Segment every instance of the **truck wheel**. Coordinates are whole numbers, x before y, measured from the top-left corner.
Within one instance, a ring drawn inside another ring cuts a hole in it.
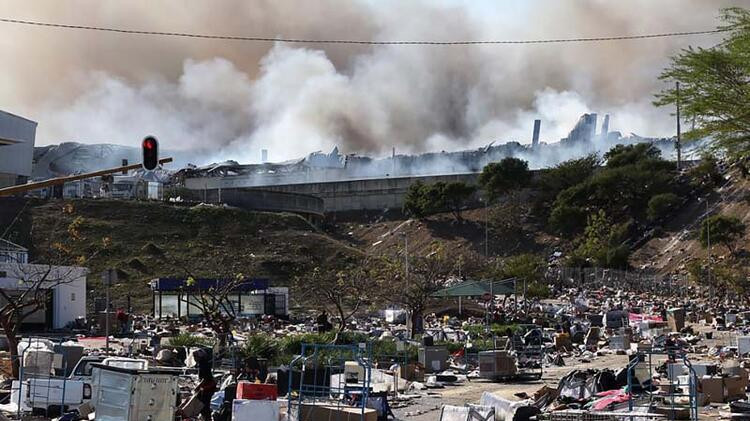
[[[51,405],[47,408],[47,412],[46,416],[50,418],[56,418],[62,415],[66,408],[62,406],[58,405]]]

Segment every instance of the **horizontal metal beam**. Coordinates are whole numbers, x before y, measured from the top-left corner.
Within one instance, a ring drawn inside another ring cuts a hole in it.
[[[0,189],[0,196],[5,196],[62,184],[69,182],[111,174],[119,172],[142,168],[142,163],[124,166],[71,176],[59,177],[33,183],[29,183]],[[159,159],[159,164],[162,164],[172,162],[174,158],[167,158]]]

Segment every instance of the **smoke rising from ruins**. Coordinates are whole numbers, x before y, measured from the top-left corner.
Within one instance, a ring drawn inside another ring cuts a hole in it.
[[[651,96],[663,86],[657,77],[670,55],[689,45],[710,46],[720,41],[720,36],[556,45],[442,47],[412,46],[290,45],[199,40],[29,28],[4,24],[0,57],[6,65],[0,93],[6,100],[4,108],[39,121],[37,144],[65,142],[136,144],[146,134],[158,135],[165,149],[195,150],[196,163],[229,158],[244,162],[258,162],[261,149],[269,149],[273,162],[339,146],[340,151],[386,155],[395,146],[400,153],[479,147],[493,141],[530,143],[533,119],[542,118],[541,141],[554,142],[565,136],[583,112],[611,113],[611,130],[666,137],[674,132],[669,110],[654,110]],[[556,38],[711,29],[716,26],[719,8],[748,1],[644,0],[617,3],[600,0],[570,2],[513,0],[502,3],[502,13],[488,3],[368,1],[195,1],[188,8],[180,1],[151,2],[79,1],[68,2],[11,0],[4,2],[8,17],[92,25],[219,34],[374,40],[467,40]],[[219,155],[205,152],[220,145]],[[57,77],[46,76],[53,67]]]

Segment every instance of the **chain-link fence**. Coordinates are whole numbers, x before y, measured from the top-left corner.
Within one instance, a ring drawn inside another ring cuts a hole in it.
[[[625,290],[638,293],[647,293],[661,295],[687,295],[690,284],[687,278],[673,275],[666,276],[640,271],[633,271],[599,268],[585,268],[555,267],[549,269],[546,275],[547,281],[559,287],[595,289],[605,287]]]

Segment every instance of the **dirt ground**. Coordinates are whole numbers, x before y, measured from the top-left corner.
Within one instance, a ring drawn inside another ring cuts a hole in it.
[[[538,381],[518,382],[513,381],[500,383],[481,379],[472,381],[455,386],[448,386],[443,389],[431,389],[429,396],[413,399],[409,405],[403,408],[394,409],[394,413],[399,420],[419,421],[438,421],[441,405],[451,405],[462,406],[466,404],[478,404],[482,394],[486,391],[509,400],[520,400],[515,394],[524,392],[530,395],[545,385],[556,388],[560,379],[569,372],[575,369],[608,369],[617,370],[626,366],[629,358],[625,355],[606,354],[594,358],[591,362],[583,363],[580,358],[569,357],[565,359],[566,366],[557,366],[545,367],[542,379]],[[712,404],[707,406],[699,408],[699,419],[704,420],[719,420],[719,411],[728,412],[727,404]],[[714,339],[700,342],[710,348],[718,344],[727,345],[734,343],[735,332],[714,332]],[[705,353],[689,354],[690,362],[705,361],[718,362]],[[693,325],[700,333],[711,329],[704,326]]]

